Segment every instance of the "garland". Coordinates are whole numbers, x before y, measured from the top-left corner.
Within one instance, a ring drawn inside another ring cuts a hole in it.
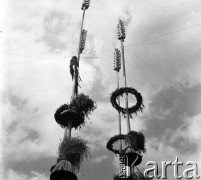
[[[126,88],[120,88],[115,90],[112,94],[110,100],[113,107],[118,111],[124,113],[122,114],[126,114],[126,108],[124,108],[118,105],[117,100],[117,99],[119,96],[123,96],[124,93],[128,93],[133,94],[136,98],[137,101],[136,104],[128,108],[128,113],[130,114],[138,112],[140,110],[141,112],[144,106],[142,102],[143,100],[141,94],[137,92],[134,88],[128,87]]]
[[[65,125],[62,124],[60,118],[62,113],[67,110],[72,110],[76,113],[78,114],[79,118],[75,119],[79,122],[74,122],[74,125],[75,129],[80,128],[83,126],[85,126],[86,123],[85,119],[88,118],[89,120],[89,116],[96,108],[97,107],[94,101],[87,96],[82,93],[75,98],[74,98],[70,104],[64,104],[59,107],[56,111],[54,115],[56,122],[63,128],[65,128]]]

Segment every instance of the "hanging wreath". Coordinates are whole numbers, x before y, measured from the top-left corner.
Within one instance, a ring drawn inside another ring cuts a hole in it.
[[[78,113],[75,108],[72,107],[68,104],[63,104],[63,105],[59,107],[56,111],[54,115],[56,122],[63,128],[67,127],[68,125],[68,121],[71,120],[72,122],[72,127],[76,128],[80,126],[82,123],[83,125],[84,119],[84,115],[82,113]]]
[[[130,131],[127,135],[122,135],[124,134],[118,135],[116,135],[110,138],[106,145],[106,148],[116,154],[120,154],[119,149],[114,149],[113,144],[120,140],[122,140],[124,141],[126,146],[122,151],[123,154],[130,151],[139,152],[141,154],[146,152],[145,145],[145,138],[143,134],[144,133],[134,131]]]
[[[130,114],[135,113],[140,110],[141,112],[144,106],[142,102],[143,100],[141,94],[137,92],[134,88],[126,87],[128,88],[120,88],[115,90],[112,94],[110,100],[113,107],[120,112],[123,112],[121,113],[126,114],[126,108],[124,108],[118,105],[117,99],[119,96],[123,96],[124,92],[125,93],[129,94],[127,93],[133,94],[136,98],[136,102],[137,100],[136,104],[128,108],[128,113]]]
[[[82,93],[75,98],[74,98],[70,104],[65,104],[59,107],[56,111],[54,116],[57,123],[61,125],[62,128],[67,127],[69,119],[70,120],[72,121],[72,128],[73,126],[76,130],[79,126],[80,128],[85,125],[86,121],[85,120],[87,117],[89,120],[89,115],[93,112],[96,107],[96,106],[95,102],[86,95],[85,95]]]

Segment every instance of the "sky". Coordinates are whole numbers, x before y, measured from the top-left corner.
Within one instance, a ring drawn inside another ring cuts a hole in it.
[[[201,82],[200,74],[201,68],[201,4],[199,0],[91,0],[91,4],[85,15],[84,28],[88,31],[87,36],[86,47],[81,56],[80,65],[80,73],[81,79],[79,91],[89,95],[96,101],[97,108],[90,117],[87,125],[80,130],[72,131],[73,136],[79,135],[85,137],[88,141],[92,156],[91,158],[83,162],[78,176],[78,180],[107,180],[112,179],[113,175],[118,173],[118,158],[108,151],[105,146],[110,137],[118,134],[118,113],[110,103],[110,95],[116,88],[116,73],[113,69],[113,58],[114,48],[120,48],[120,43],[117,38],[116,29],[119,17],[126,23],[125,55],[127,80],[128,86],[134,88],[142,94],[145,107],[143,113],[139,113],[131,119],[131,130],[142,131],[146,138],[146,147],[147,151],[138,169],[146,169],[148,160],[158,162],[160,170],[162,161],[174,161],[177,156],[185,165],[179,168],[181,172],[187,168],[186,162],[193,161],[198,164],[199,171],[201,175]],[[57,108],[70,100],[72,85],[71,76],[69,72],[69,63],[72,56],[77,55],[78,42],[80,30],[82,13],[81,6],[83,0],[43,0],[27,1],[1,0],[0,48],[1,104],[0,112],[1,116],[0,131],[0,169],[1,179],[12,180],[48,180],[50,175],[50,167],[56,163],[58,146],[64,134],[64,130],[54,121],[54,114]],[[122,118],[122,133],[127,134],[126,120]],[[169,166],[168,179],[173,180],[173,169]],[[122,68],[120,74],[120,86],[124,87]]]

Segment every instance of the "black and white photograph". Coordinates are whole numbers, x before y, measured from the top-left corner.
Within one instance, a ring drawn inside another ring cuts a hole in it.
[[[201,0],[195,0],[31,0],[0,0],[0,90],[1,94],[0,109],[0,180],[7,180],[151,180],[163,179],[174,180],[201,179]]]

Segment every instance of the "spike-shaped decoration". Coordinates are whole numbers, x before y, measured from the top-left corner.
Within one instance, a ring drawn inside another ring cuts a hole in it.
[[[90,4],[90,0],[84,0],[82,5],[81,9],[84,10],[88,9]]]
[[[119,72],[119,71],[121,68],[121,54],[119,49],[115,48],[114,57],[114,70],[118,72]]]
[[[124,23],[120,18],[118,25],[117,24],[117,29],[118,39],[124,41],[124,40],[126,36],[125,31],[125,27]]]
[[[83,29],[81,35],[81,39],[79,49],[80,54],[81,54],[85,47],[86,38],[87,34],[87,31]]]

